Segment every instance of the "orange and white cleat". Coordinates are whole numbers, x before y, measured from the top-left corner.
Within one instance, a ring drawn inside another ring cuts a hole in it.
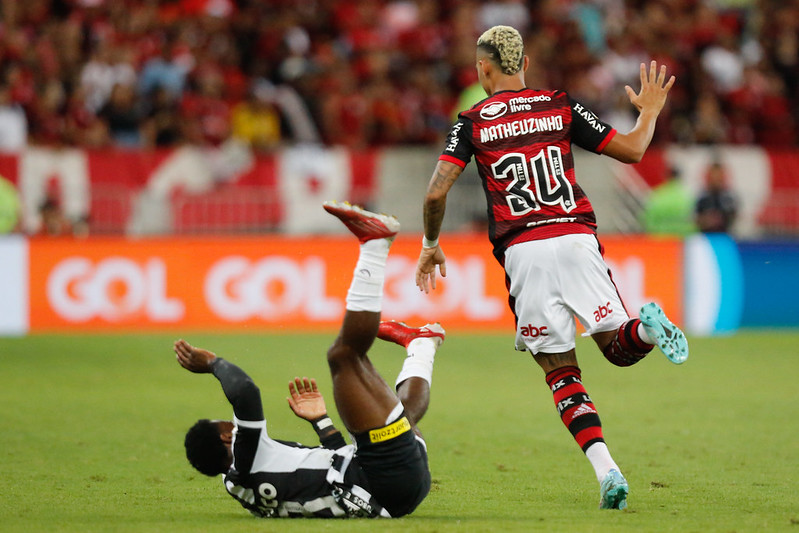
[[[377,337],[383,340],[393,342],[407,348],[411,341],[418,338],[432,338],[436,343],[436,347],[440,346],[444,341],[446,333],[442,326],[438,323],[433,323],[417,328],[411,327],[402,322],[392,321],[382,321],[379,326]]]
[[[358,206],[352,205],[347,202],[328,201],[323,204],[325,210],[340,219],[351,232],[358,238],[361,244],[371,240],[383,238],[393,240],[399,231],[400,224],[397,218],[389,215],[373,213]]]

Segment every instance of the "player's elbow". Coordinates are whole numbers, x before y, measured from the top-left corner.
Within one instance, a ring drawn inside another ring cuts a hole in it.
[[[632,164],[639,163],[642,159],[645,152],[643,151],[632,151],[623,154],[615,159],[623,163]]]
[[[641,161],[649,145],[649,141],[640,135],[631,133],[632,134],[618,134],[613,137],[602,152],[603,154],[613,158],[623,163],[637,163]]]
[[[602,153],[623,163],[632,164],[640,162],[644,156],[645,150],[628,144],[616,143],[610,143]]]
[[[426,194],[424,199],[424,203],[426,207],[437,207],[442,205],[446,203],[447,192],[440,190],[428,190]]]
[[[260,404],[260,391],[257,385],[250,379],[244,379],[232,390],[228,392],[228,399],[234,409],[251,404]]]

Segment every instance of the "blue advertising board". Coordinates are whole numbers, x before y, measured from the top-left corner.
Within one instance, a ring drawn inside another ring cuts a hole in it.
[[[685,326],[688,331],[695,334],[720,334],[733,332],[740,327],[799,327],[799,241],[752,241],[736,242],[726,234],[694,235],[685,241]]]

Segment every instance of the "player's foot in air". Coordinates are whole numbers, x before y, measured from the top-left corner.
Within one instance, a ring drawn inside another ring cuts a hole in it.
[[[402,322],[392,321],[382,321],[379,326],[377,337],[383,340],[393,342],[407,348],[411,341],[418,338],[431,338],[436,342],[436,346],[440,346],[444,341],[446,333],[442,326],[438,323],[433,323],[417,328],[411,327]]]
[[[359,239],[360,243],[364,243],[370,240],[384,238],[392,240],[400,230],[400,224],[397,218],[389,215],[373,213],[358,206],[352,205],[347,202],[329,201],[323,204],[324,209],[341,220],[350,231]]]
[[[651,302],[644,305],[640,310],[639,317],[647,333],[654,339],[656,344],[671,362],[677,364],[681,364],[687,360],[689,353],[688,344],[685,336],[682,331],[671,322],[666,316],[662,309],[656,304]]]
[[[612,469],[605,476],[600,485],[600,490],[601,496],[599,509],[625,509],[627,505],[626,499],[629,492],[629,487],[627,482],[623,475],[616,469]]]

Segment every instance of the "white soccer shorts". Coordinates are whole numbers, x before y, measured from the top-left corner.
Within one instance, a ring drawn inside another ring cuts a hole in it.
[[[575,348],[576,316],[589,334],[618,329],[629,317],[610,275],[610,271],[599,250],[599,244],[595,236],[590,234],[573,234],[558,237],[521,243],[509,247],[505,253],[505,269],[510,281],[509,293],[515,300],[515,313],[517,320],[515,344],[517,350],[528,350],[532,353],[560,353]]]

